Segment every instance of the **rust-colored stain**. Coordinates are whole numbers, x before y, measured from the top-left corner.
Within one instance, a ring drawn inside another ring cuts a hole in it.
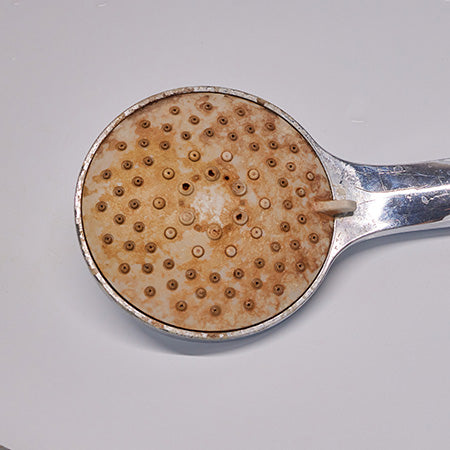
[[[140,109],[120,122],[102,142],[92,160],[86,176],[82,199],[82,217],[86,239],[96,265],[114,289],[131,304],[155,320],[185,329],[213,332],[237,330],[270,319],[294,303],[312,283],[326,259],[333,231],[333,218],[316,211],[315,202],[333,199],[331,189],[322,165],[312,149],[299,132],[278,115],[258,104],[234,96],[215,93],[186,93],[159,100]]]

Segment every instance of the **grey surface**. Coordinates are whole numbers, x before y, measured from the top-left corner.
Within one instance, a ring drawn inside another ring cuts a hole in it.
[[[324,148],[345,159],[374,164],[392,164],[450,157],[450,1],[248,2],[85,2],[15,1],[2,1],[0,18],[2,178],[0,359],[0,442],[11,449],[84,449],[205,448],[312,449],[447,448],[450,444],[450,326],[450,233],[445,231],[389,237],[357,245],[338,260],[320,289],[309,303],[285,323],[260,336],[236,342],[200,344],[182,342],[150,331],[106,298],[85,266],[76,239],[72,210],[75,181],[83,159],[95,137],[116,114],[142,98],[171,87],[199,84],[223,85],[254,93],[276,104],[296,118]]]

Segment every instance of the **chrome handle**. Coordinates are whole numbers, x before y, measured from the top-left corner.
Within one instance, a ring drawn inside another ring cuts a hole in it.
[[[368,218],[372,223],[376,223],[376,231],[384,231],[419,225],[423,228],[439,225],[450,226],[450,222],[443,219],[450,216],[450,159],[400,166],[369,166],[353,165],[356,173],[364,190],[371,194],[366,202]]]
[[[336,219],[336,227],[334,253],[336,254],[354,242],[383,234],[391,234],[404,231],[450,227],[450,159],[405,165],[379,166],[364,165],[346,162],[324,152],[323,157],[325,166],[330,177],[336,199],[354,200],[357,206],[353,214]]]

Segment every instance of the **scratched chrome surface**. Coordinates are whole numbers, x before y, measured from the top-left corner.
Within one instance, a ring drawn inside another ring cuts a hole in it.
[[[263,331],[284,320],[301,307],[311,296],[319,286],[335,258],[346,248],[358,241],[385,234],[414,230],[450,226],[450,159],[406,165],[384,166],[371,166],[352,163],[341,160],[322,149],[294,119],[280,109],[256,96],[232,89],[213,87],[189,87],[166,91],[145,99],[126,110],[107,126],[94,143],[84,161],[77,183],[75,198],[75,219],[79,240],[84,256],[91,271],[99,282],[112,298],[130,313],[161,331],[180,337],[203,340],[224,340],[242,337]],[[88,248],[83,228],[81,212],[81,201],[83,185],[89,165],[101,142],[119,122],[140,108],[154,101],[174,95],[190,92],[215,92],[237,96],[262,105],[282,117],[302,134],[316,152],[325,168],[331,184],[334,199],[354,200],[358,208],[351,214],[336,218],[332,243],[323,267],[314,281],[303,295],[291,306],[273,318],[257,325],[238,330],[220,333],[213,333],[185,330],[170,325],[156,326],[153,320],[134,308],[112,289],[107,281],[97,268]]]
[[[373,166],[350,163],[339,159],[321,150],[322,161],[331,180],[336,198],[346,198],[356,201],[358,209],[350,216],[336,220],[334,239],[330,253],[333,257],[355,242],[377,236],[407,231],[422,230],[435,228],[450,227],[450,159],[445,159],[414,164],[389,166]]]

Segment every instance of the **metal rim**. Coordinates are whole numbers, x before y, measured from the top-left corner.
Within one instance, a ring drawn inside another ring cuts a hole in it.
[[[258,324],[236,330],[219,332],[205,332],[182,329],[159,321],[145,314],[133,306],[115,291],[97,267],[88,246],[84,231],[81,206],[84,181],[91,162],[99,146],[110,132],[121,122],[136,111],[152,103],[165,98],[181,94],[194,93],[218,93],[242,98],[258,104],[272,111],[285,120],[301,134],[312,147],[319,159],[328,177],[334,198],[335,193],[329,177],[323,156],[324,151],[312,138],[301,125],[290,116],[276,106],[256,96],[237,90],[228,88],[208,86],[197,86],[180,88],[165,91],[142,100],[127,109],[119,115],[102,131],[93,144],[84,160],[77,180],[74,205],[76,230],[83,255],[91,272],[109,296],[127,311],[145,323],[160,331],[173,336],[195,340],[209,341],[228,340],[247,336],[262,332],[281,322],[303,306],[321,283],[333,259],[330,254],[335,237],[334,228],[330,248],[324,263],[317,276],[305,292],[287,308],[272,318]]]

